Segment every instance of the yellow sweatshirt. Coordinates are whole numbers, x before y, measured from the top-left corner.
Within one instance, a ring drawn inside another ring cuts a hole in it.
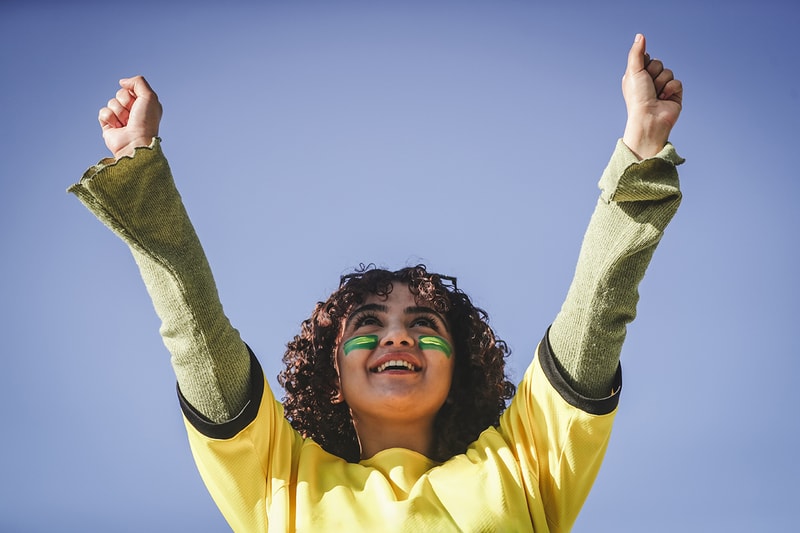
[[[608,442],[618,396],[592,401],[573,392],[556,370],[546,337],[497,428],[487,428],[466,452],[439,464],[418,453],[404,449],[388,449],[355,465],[326,452],[311,440],[302,438],[283,417],[282,405],[275,400],[254,357],[252,397],[240,416],[223,424],[211,423],[182,399],[188,435],[195,461],[212,496],[233,529],[244,532],[288,531],[311,532],[485,532],[569,531],[596,477]],[[618,372],[614,390],[619,391],[620,377]]]

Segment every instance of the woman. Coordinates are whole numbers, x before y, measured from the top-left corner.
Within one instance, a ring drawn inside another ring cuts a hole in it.
[[[622,84],[628,112],[626,129],[600,181],[602,193],[586,234],[574,279],[562,308],[541,343],[516,393],[502,372],[506,348],[486,324],[486,317],[450,279],[417,267],[391,272],[371,268],[345,277],[339,289],[317,308],[288,347],[280,380],[287,390],[285,408],[275,401],[257,360],[224,315],[206,259],[176,190],[157,138],[162,105],[142,77],[121,80],[122,88],[99,114],[105,140],[114,157],[91,168],[70,190],[130,246],[162,322],[161,335],[171,353],[193,454],[207,487],[235,531],[569,531],[596,475],[607,444],[621,383],[618,359],[627,324],[636,316],[637,288],[661,235],[681,202],[675,166],[683,161],[666,141],[681,111],[682,85],[660,61],[648,58],[643,35],[635,36]]]
[[[468,296],[454,286],[454,279],[427,272],[423,265],[392,271],[368,269],[343,277],[340,288],[325,302],[319,304],[299,335],[289,344],[284,360],[286,367],[278,379],[287,392],[284,402],[286,414],[295,428],[330,452],[353,462],[370,457],[388,445],[374,444],[373,434],[381,435],[379,441],[392,440],[392,445],[415,450],[437,461],[443,461],[465,450],[486,427],[496,425],[507,400],[513,396],[514,386],[504,375],[505,344],[495,338],[483,311],[473,306]],[[403,417],[407,422],[397,421],[396,435],[387,440],[387,427],[390,416]]]

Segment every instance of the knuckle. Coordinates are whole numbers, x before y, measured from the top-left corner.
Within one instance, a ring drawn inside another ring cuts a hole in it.
[[[98,121],[102,124],[109,124],[113,121],[114,115],[109,108],[102,108],[98,113]]]

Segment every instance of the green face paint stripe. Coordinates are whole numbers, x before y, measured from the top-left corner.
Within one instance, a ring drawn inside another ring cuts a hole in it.
[[[444,353],[448,359],[452,353],[452,349],[448,341],[441,337],[437,336],[419,336],[419,345],[420,349],[427,349],[438,350]]]
[[[378,343],[378,335],[363,335],[354,337],[346,341],[343,346],[343,351],[345,356],[349,354],[351,351],[361,349],[373,349],[377,347]]]

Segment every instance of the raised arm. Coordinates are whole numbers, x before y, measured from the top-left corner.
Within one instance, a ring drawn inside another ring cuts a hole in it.
[[[565,301],[549,332],[549,338],[556,360],[569,384],[579,393],[592,398],[602,398],[611,395],[627,324],[635,318],[639,284],[667,225],[677,210],[681,197],[676,166],[683,161],[667,141],[681,111],[683,91],[682,84],[660,60],[650,58],[646,52],[644,36],[637,35],[629,53],[622,85],[628,116],[625,132],[600,180],[601,195],[585,235],[574,277]]]
[[[165,344],[172,355],[172,362],[183,397],[198,411],[215,423],[232,419],[247,402],[250,366],[249,351],[224,314],[207,260],[175,186],[168,164],[161,151],[158,136],[162,108],[155,93],[142,76],[120,80],[121,88],[100,112],[98,117],[106,144],[115,159],[106,159],[89,169],[69,191],[77,195],[84,205],[129,246],[162,323],[160,331]]]

